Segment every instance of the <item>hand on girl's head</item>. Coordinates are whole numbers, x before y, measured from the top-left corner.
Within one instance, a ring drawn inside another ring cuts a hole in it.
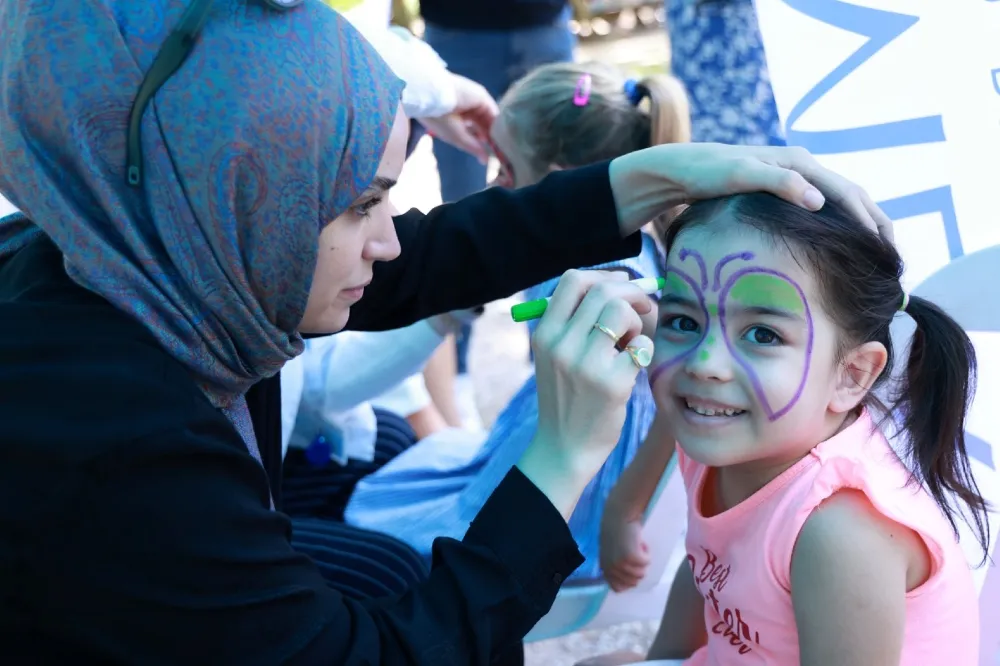
[[[836,202],[871,229],[890,242],[894,240],[893,226],[891,221],[864,189],[846,178],[822,166],[807,150],[797,147],[772,147],[761,151],[772,150],[772,155],[762,155],[762,161],[793,171],[799,178],[792,177],[784,188],[787,193],[799,199],[791,198],[779,192],[773,192],[787,200],[797,203],[805,201],[804,194],[812,185],[818,188],[825,197]],[[805,207],[815,210],[814,206],[806,205]]]

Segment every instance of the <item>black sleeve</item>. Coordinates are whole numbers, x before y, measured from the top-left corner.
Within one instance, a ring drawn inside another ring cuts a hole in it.
[[[641,250],[641,239],[638,233],[622,239],[608,173],[610,161],[582,168],[552,173],[535,186],[512,191],[494,187],[451,204],[440,205],[425,216],[414,209],[394,219],[402,251],[399,259],[375,265],[373,280],[363,299],[352,308],[348,328],[356,330],[386,330],[406,326],[434,314],[485,304],[551,278],[570,268],[582,268],[638,255]]]
[[[330,589],[312,562],[289,546],[290,523],[284,515],[268,510],[266,479],[259,465],[216,430],[212,435],[188,431],[136,442],[98,464],[63,525],[50,532],[52,543],[38,552],[33,564],[46,589],[59,589],[60,607],[52,621],[79,637],[80,645],[101,645],[103,654],[118,654],[122,663],[303,664],[313,665],[374,664],[445,666],[488,665],[493,654],[523,637],[551,606],[561,582],[583,561],[565,523],[540,490],[513,468],[473,522],[463,542],[439,538],[434,547],[434,565],[429,579],[401,597],[358,603]]]

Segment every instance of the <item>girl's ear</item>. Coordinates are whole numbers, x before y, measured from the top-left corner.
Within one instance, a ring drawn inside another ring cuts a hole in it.
[[[842,361],[839,378],[828,408],[835,413],[845,413],[858,406],[871,389],[875,382],[885,369],[888,358],[887,349],[879,342],[867,342],[849,351]]]

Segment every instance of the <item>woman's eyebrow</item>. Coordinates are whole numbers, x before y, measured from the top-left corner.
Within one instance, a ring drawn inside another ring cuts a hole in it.
[[[390,189],[396,185],[397,181],[393,179],[382,176],[376,176],[370,185],[365,190],[362,194],[362,196],[366,196],[379,193]]]

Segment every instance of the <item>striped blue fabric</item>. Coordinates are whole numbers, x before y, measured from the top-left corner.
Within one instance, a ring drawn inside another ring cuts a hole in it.
[[[472,433],[467,446],[442,447],[434,442],[419,443],[358,484],[347,508],[345,519],[350,524],[389,534],[408,543],[428,558],[433,540],[441,535],[460,539],[484,503],[528,445],[536,429],[538,413],[535,378],[530,377],[502,412],[482,446]],[[599,577],[598,552],[599,525],[606,497],[642,442],[654,416],[655,408],[644,371],[639,377],[627,406],[627,415],[620,440],[599,473],[586,489],[569,523],[572,532],[586,561],[570,579]],[[654,240],[645,236],[643,250],[637,258],[596,267],[625,269],[635,277],[661,276],[662,261]],[[528,299],[552,295],[558,280],[552,280],[528,290]]]

